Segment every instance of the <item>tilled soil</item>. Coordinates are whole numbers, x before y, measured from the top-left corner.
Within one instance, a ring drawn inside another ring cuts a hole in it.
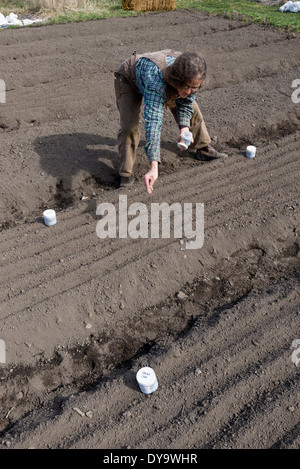
[[[6,362],[0,364],[1,448],[195,449],[200,448],[300,448],[299,368],[295,342],[300,337],[299,316],[299,168],[300,104],[293,82],[300,78],[299,36],[240,21],[187,10],[91,22],[0,31],[1,78],[6,83],[6,103],[0,104],[1,164],[1,250],[0,337],[6,345]],[[197,99],[215,146],[229,155],[225,161],[203,162],[194,160],[192,152],[180,153],[175,146],[178,132],[170,114],[166,111],[162,136],[162,163],[153,194],[148,197],[141,177],[149,167],[144,153],[143,115],[141,119],[142,138],[136,165],[136,184],[129,190],[117,189],[118,159],[116,141],[119,119],[115,103],[113,72],[133,51],[144,52],[163,48],[200,50],[206,57],[209,75]],[[142,203],[150,215],[152,203],[204,203],[204,245],[198,249],[188,249],[185,237],[152,238],[98,238],[96,230],[99,219],[96,210],[100,203],[110,203],[121,213],[120,196],[127,196],[127,205]],[[154,368],[160,386],[150,397],[140,392],[134,374],[144,365]],[[57,224],[46,228],[41,217],[45,208],[56,209]],[[246,159],[244,149],[250,144],[258,146],[255,159]]]

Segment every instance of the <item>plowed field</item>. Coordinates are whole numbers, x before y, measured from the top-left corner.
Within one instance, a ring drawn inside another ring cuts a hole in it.
[[[295,341],[300,338],[299,239],[300,93],[292,84],[300,78],[300,36],[241,21],[205,15],[191,9],[126,18],[0,31],[1,80],[6,84],[6,102],[0,104],[1,170],[0,295],[0,338],[5,344],[5,363],[0,363],[0,448],[196,449],[209,448],[300,448],[299,368]],[[116,142],[119,120],[114,94],[113,72],[133,51],[144,52],[168,48],[201,51],[207,60],[208,77],[197,99],[215,146],[229,155],[225,161],[202,162],[194,159],[192,152],[179,152],[176,146],[177,129],[170,113],[166,111],[162,135],[162,162],[152,196],[147,195],[142,178],[149,166],[144,151],[143,114],[141,118],[142,139],[138,152],[134,186],[130,190],[118,189],[118,158]],[[121,212],[120,200],[127,195],[127,206],[141,202],[150,214],[151,203],[204,203],[204,243],[200,249],[188,249],[184,238],[170,238],[98,237],[96,230],[99,219],[96,210],[100,203],[109,203]],[[160,387],[150,397],[140,392],[134,374],[144,365],[154,368]],[[46,208],[56,209],[57,224],[45,227],[41,215]],[[244,157],[247,144],[258,147],[255,159]]]

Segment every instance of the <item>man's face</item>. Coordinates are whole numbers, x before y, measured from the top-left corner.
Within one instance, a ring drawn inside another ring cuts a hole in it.
[[[190,94],[195,92],[200,88],[202,81],[202,80],[198,78],[195,78],[191,80],[187,84],[177,89],[179,95],[181,98],[185,98],[189,96]]]

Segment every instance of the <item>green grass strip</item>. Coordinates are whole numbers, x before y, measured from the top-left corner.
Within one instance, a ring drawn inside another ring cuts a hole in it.
[[[231,18],[238,18],[242,17],[245,21],[250,21],[268,25],[274,27],[291,31],[299,31],[300,27],[300,13],[282,12],[279,11],[279,5],[273,6],[268,6],[254,2],[242,0],[176,0],[176,8],[193,8],[213,14],[225,14]]]

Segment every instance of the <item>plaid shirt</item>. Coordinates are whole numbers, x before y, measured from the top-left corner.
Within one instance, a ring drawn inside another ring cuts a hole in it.
[[[163,116],[164,112],[164,106],[166,102],[165,84],[162,73],[158,66],[148,58],[141,57],[136,63],[136,80],[139,89],[144,98],[144,113],[146,138],[145,151],[150,162],[153,161],[161,162],[160,155],[160,142]],[[193,114],[192,104],[196,97],[196,93],[192,93],[186,98],[177,98],[176,102],[178,117],[178,122],[179,128],[190,126],[190,120]],[[166,61],[167,65],[171,64],[175,61],[175,57],[166,56]]]

